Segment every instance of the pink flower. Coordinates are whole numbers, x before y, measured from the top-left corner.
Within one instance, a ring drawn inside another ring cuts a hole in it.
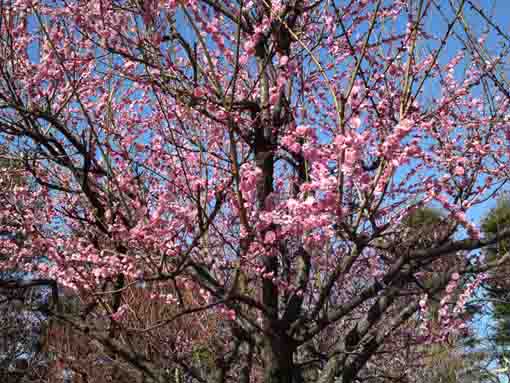
[[[300,136],[306,136],[308,133],[310,129],[308,126],[304,125],[300,125],[296,127],[296,133]]]
[[[113,321],[117,321],[121,320],[128,308],[128,306],[126,305],[122,305],[117,311],[111,315],[111,317]]]
[[[361,119],[358,117],[353,117],[351,120],[352,127],[355,129],[358,129],[361,125]]]
[[[461,166],[456,166],[454,170],[455,175],[459,176],[463,176],[465,173],[465,169]]]
[[[276,235],[274,231],[267,231],[264,238],[264,242],[267,244],[273,244],[276,240]]]
[[[234,321],[236,318],[236,314],[234,310],[228,310],[226,313],[228,319]]]
[[[345,153],[345,164],[352,167],[357,160],[359,156],[359,153],[352,149],[347,149]]]
[[[203,90],[199,87],[196,87],[193,92],[193,96],[198,98],[203,96],[204,94]]]
[[[301,145],[298,143],[293,143],[289,148],[290,151],[294,153],[299,153],[301,150]]]

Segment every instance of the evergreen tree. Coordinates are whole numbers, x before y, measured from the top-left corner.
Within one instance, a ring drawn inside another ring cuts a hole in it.
[[[415,358],[414,362],[417,367],[412,378],[415,382],[465,383],[498,382],[497,378],[488,368],[490,363],[487,359],[486,352],[479,350],[480,340],[474,330],[472,320],[477,311],[474,306],[468,305],[466,314],[470,319],[468,329],[465,333],[449,337],[446,342],[416,346],[409,354],[410,359]],[[452,221],[440,210],[428,207],[423,207],[414,211],[403,220],[403,242],[410,241],[419,248],[426,248],[429,244],[450,240],[457,230],[457,225]],[[429,304],[430,326],[433,330],[441,328],[439,314],[441,295],[429,296]],[[429,278],[425,277],[422,284],[425,289],[430,288],[431,276],[435,273],[454,266],[456,261],[454,256],[447,257],[448,261],[440,262],[431,265]],[[457,289],[457,294],[460,294],[470,280],[465,280]]]
[[[490,340],[493,346],[493,357],[501,365],[510,355],[510,265],[506,264],[490,271],[484,287],[490,302],[490,306],[493,322],[492,334]],[[510,196],[504,195],[497,203],[496,207],[489,212],[484,221],[482,228],[485,235],[490,238],[496,236],[504,230],[510,227]],[[490,261],[501,257],[508,253],[510,249],[510,240],[502,240],[485,250],[485,255]]]

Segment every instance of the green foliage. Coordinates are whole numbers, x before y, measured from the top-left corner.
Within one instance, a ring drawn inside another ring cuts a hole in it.
[[[510,196],[507,195],[499,200],[496,207],[489,212],[482,225],[482,230],[486,237],[491,238],[510,226]],[[487,255],[491,258],[493,258],[508,251],[510,243],[509,239],[508,240],[500,241],[494,246],[488,249]]]
[[[413,248],[421,248],[425,249],[432,246],[436,246],[442,242],[449,239],[454,232],[455,222],[449,220],[441,210],[429,207],[420,207],[409,214],[402,220],[402,243]]]
[[[443,344],[428,345],[424,347],[422,358],[423,366],[416,370],[416,382],[470,383],[475,382],[491,382],[493,377],[485,367],[486,353],[479,350],[480,340],[474,335],[465,335],[461,337],[452,336],[447,343]],[[412,238],[412,245],[421,247],[436,246],[438,242],[445,241],[451,238],[455,231],[456,222],[452,220],[441,210],[429,207],[424,207],[415,210],[402,221],[406,234],[405,240]],[[430,287],[431,277],[437,272],[449,270],[457,264],[458,260],[454,253],[431,265],[430,273],[424,274],[420,281],[423,287]],[[432,323],[439,326],[438,322],[441,294],[433,297],[429,297],[428,308]],[[475,305],[470,305],[467,310],[469,319],[479,312],[479,307]],[[464,283],[468,283],[470,279],[462,279],[459,289],[452,293],[455,301],[455,296],[463,291]]]
[[[490,271],[489,276],[484,286],[491,303],[492,313],[494,323],[493,334],[491,340],[493,344],[493,357],[500,364],[501,358],[508,354],[510,343],[510,269],[509,265],[502,265]],[[494,238],[497,234],[510,227],[510,195],[505,195],[497,201],[496,207],[491,210],[484,219],[482,226],[482,230],[486,238]],[[485,252],[489,260],[495,260],[507,253],[510,249],[510,240],[501,240],[494,245],[486,249]]]
[[[494,238],[497,234],[510,227],[510,196],[506,195],[497,202],[497,206],[488,213],[483,222],[482,226],[482,230],[486,238]],[[492,298],[500,298],[505,297],[510,289],[510,285],[507,279],[510,269],[505,265],[497,269],[491,271],[488,287],[488,290]],[[493,246],[486,249],[486,255],[491,260],[495,259],[507,253],[510,248],[510,239],[499,241]],[[510,307],[506,306],[496,308],[502,315],[510,313]]]
[[[497,202],[497,206],[491,210],[484,220],[482,227],[484,233],[489,234],[495,234],[509,224],[510,224],[510,196],[505,196]]]
[[[403,224],[408,228],[417,229],[438,224],[444,222],[444,217],[442,213],[437,209],[426,207],[416,209],[403,220]]]
[[[23,178],[21,175],[23,168],[23,164],[21,160],[9,158],[5,155],[7,152],[4,146],[0,145],[0,192],[4,192],[16,186],[22,185],[25,183]]]

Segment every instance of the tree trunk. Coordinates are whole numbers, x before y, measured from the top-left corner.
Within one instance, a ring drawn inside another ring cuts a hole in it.
[[[264,367],[264,383],[293,383],[293,353],[294,351],[290,344],[282,337],[273,335],[271,336],[267,335],[263,351]]]

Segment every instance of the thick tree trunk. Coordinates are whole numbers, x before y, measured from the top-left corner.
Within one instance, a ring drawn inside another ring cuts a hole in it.
[[[293,353],[294,351],[290,344],[279,336],[267,336],[263,352],[264,366],[264,383],[293,383]]]
[[[278,102],[271,107],[269,101],[269,92],[270,86],[266,68],[269,51],[262,42],[258,47],[258,67],[260,75],[260,101],[261,111],[254,122],[254,141],[253,146],[256,166],[260,171],[260,175],[257,181],[257,204],[260,211],[270,209],[267,199],[273,191],[275,155],[278,131],[282,124],[281,115],[282,111],[284,94],[282,93]],[[293,358],[295,346],[286,334],[286,329],[282,328],[279,316],[280,291],[277,284],[271,279],[263,279],[262,284],[262,302],[269,312],[263,323],[265,335],[262,358],[264,367],[263,383],[294,383]],[[264,271],[272,274],[275,278],[279,278],[280,269],[277,255],[268,253],[263,259]],[[260,235],[263,240],[266,231],[271,229],[266,229]]]

